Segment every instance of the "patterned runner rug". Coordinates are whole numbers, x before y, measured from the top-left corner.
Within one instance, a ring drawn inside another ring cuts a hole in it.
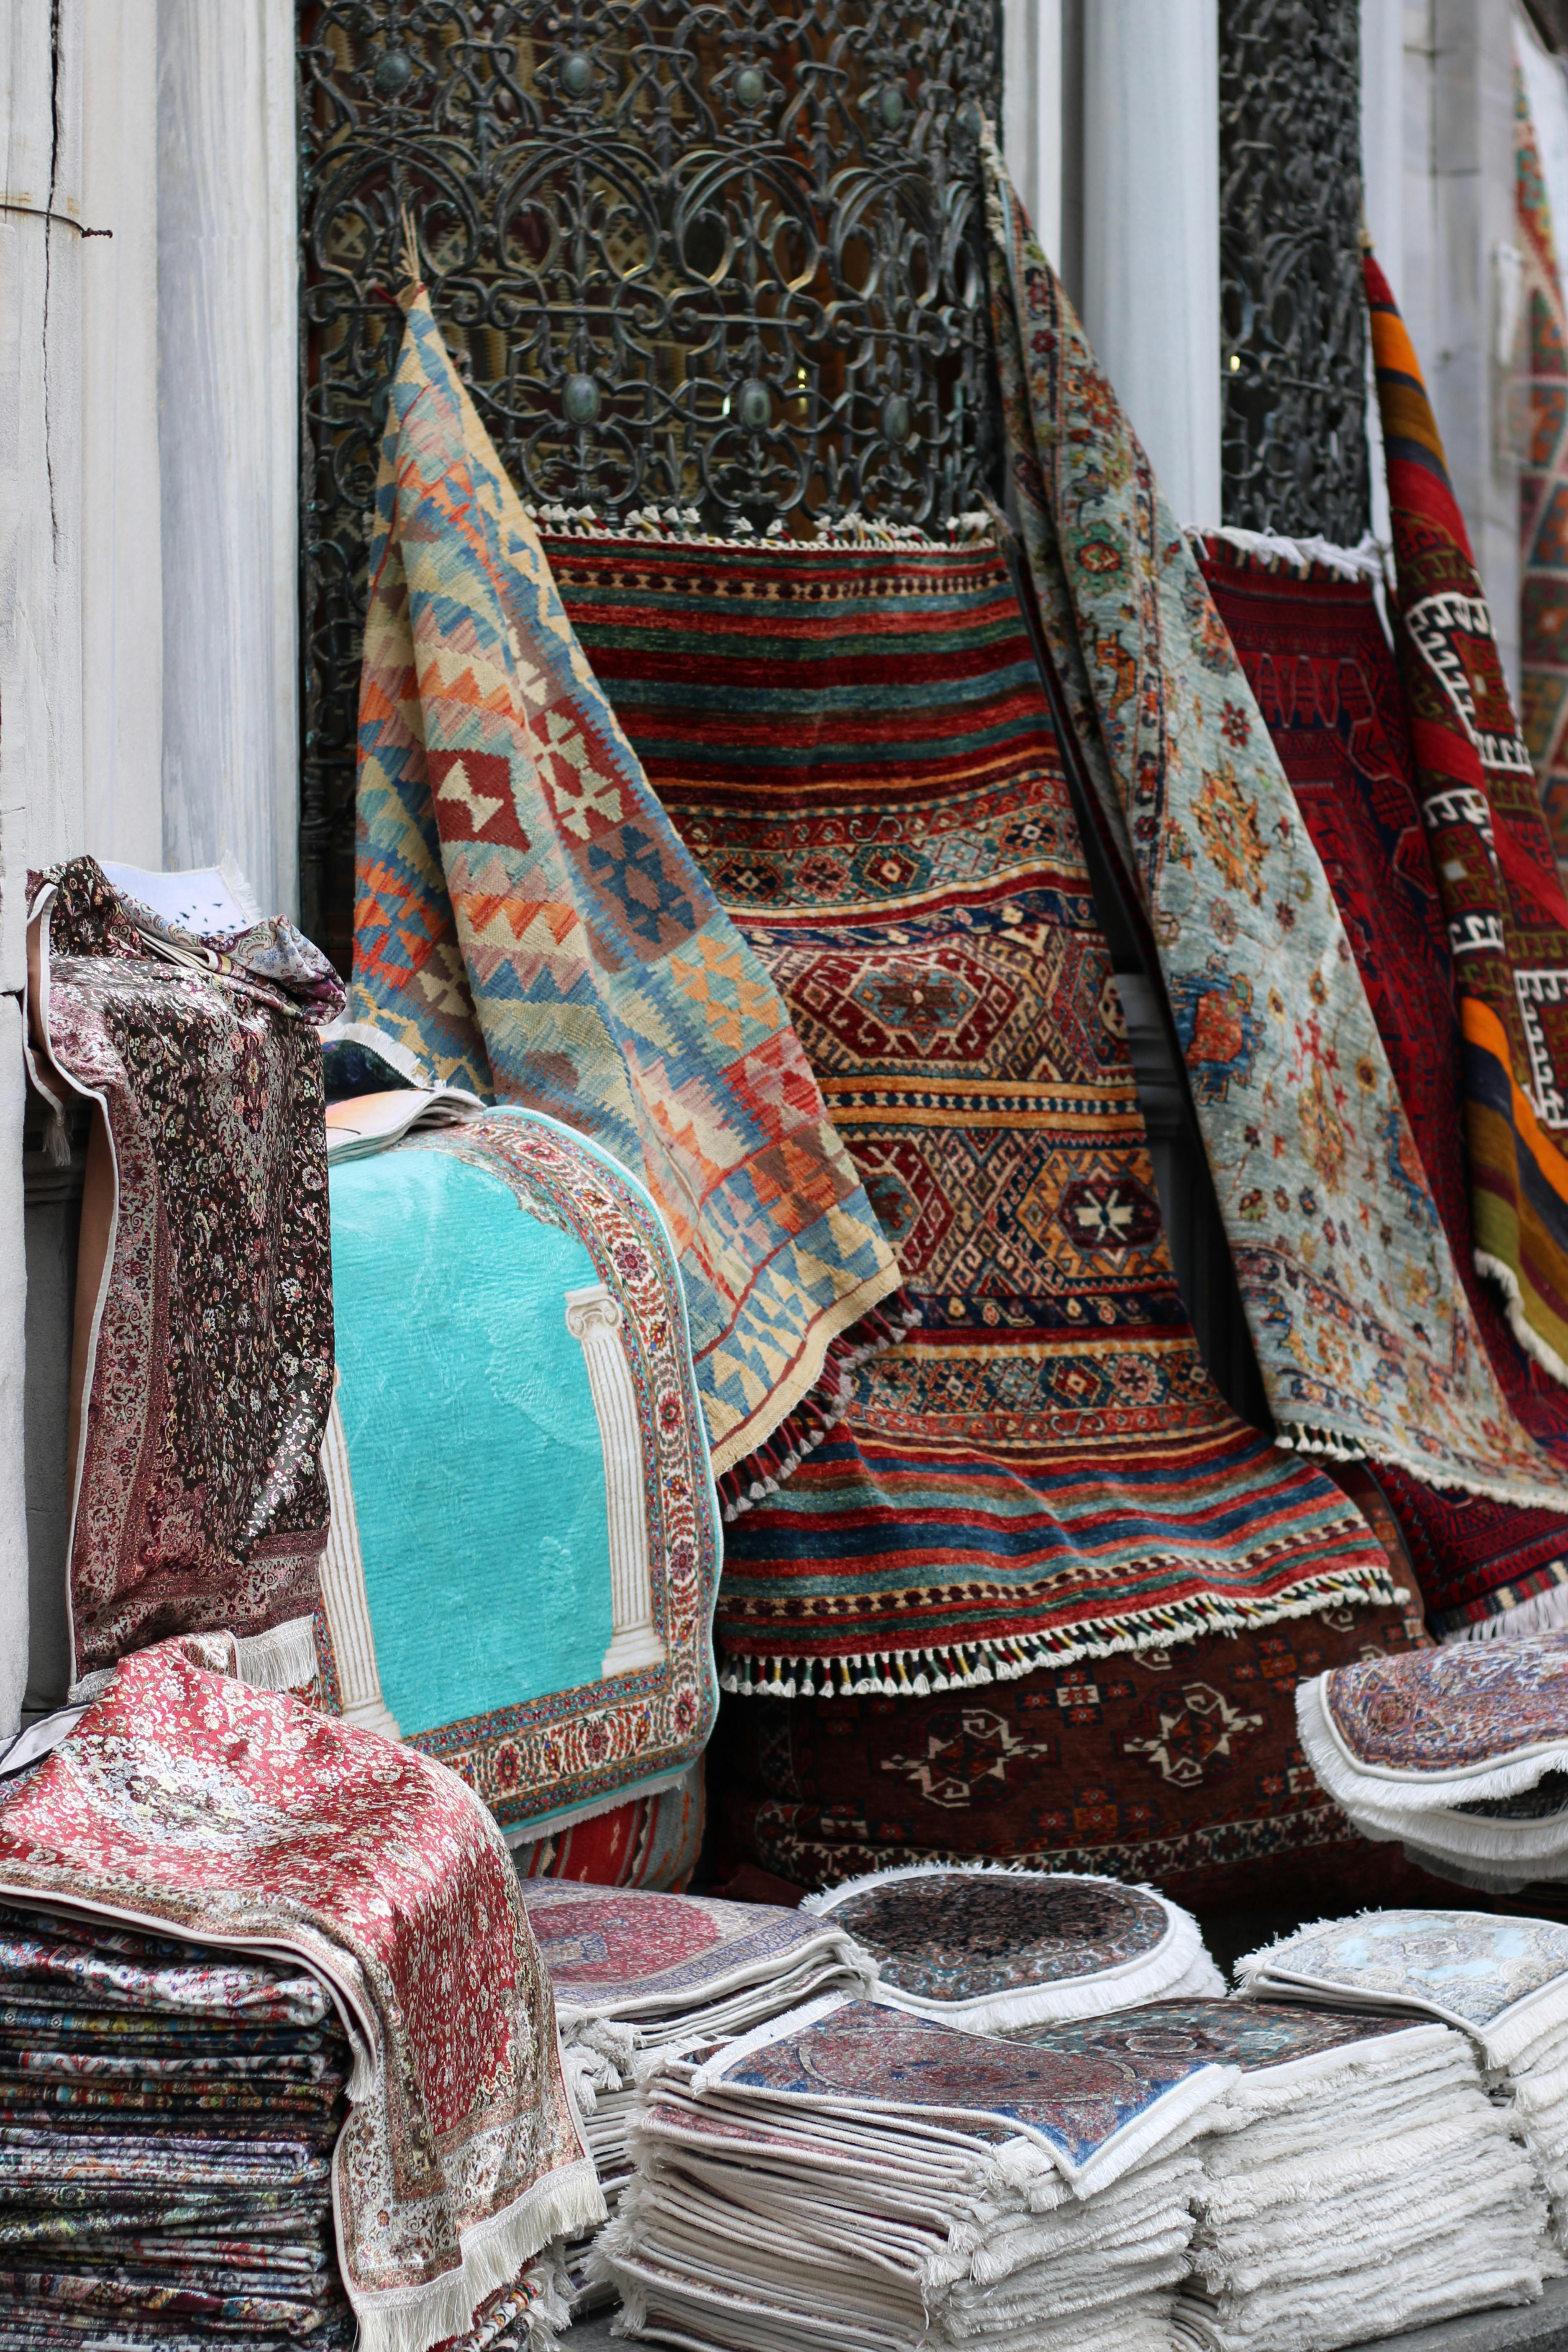
[[[1542,808],[1560,870],[1568,861],[1568,313],[1562,287],[1558,240],[1568,234],[1568,222],[1553,223],[1523,75],[1516,69],[1516,210],[1525,268],[1529,369],[1529,440],[1521,478],[1521,676],[1522,731],[1542,795]]]
[[[1435,1485],[1550,1508],[1562,1501],[1562,1475],[1514,1421],[1480,1345],[1333,896],[1197,562],[990,146],[987,152],[993,298],[1012,486],[1043,625],[1105,831],[1152,934],[1270,1406],[1284,1442],[1342,1457],[1394,1463]]]
[[[900,1263],[919,1318],[900,1345],[858,1370],[845,1415],[782,1489],[731,1529],[717,1621],[726,1688],[916,1694],[1218,1626],[1239,1627],[1391,1591],[1380,1552],[1328,1481],[1243,1427],[1206,1377],[1172,1276],[1118,1001],[1032,651],[1005,562],[995,549],[744,548],[583,538],[552,541],[550,560],[567,610],[663,803],[784,997],[836,1122]]]
[[[898,1268],[825,1111],[778,995],[664,818],[563,614],[538,539],[452,366],[423,288],[413,287],[380,464],[361,705],[354,971],[347,1039],[374,1049],[416,1085],[447,1080],[562,1118],[605,1147],[647,1185],[673,1235],[686,1286],[715,1470],[727,1477],[731,1507],[790,1469],[836,1406],[847,1362],[891,1336],[876,1307],[898,1287]]]
[[[1420,810],[1400,680],[1369,583],[1313,563],[1305,570],[1214,538],[1204,560],[1205,573],[1335,897],[1419,1156],[1411,1197],[1428,1192],[1440,1215],[1476,1325],[1514,1415],[1555,1460],[1568,1466],[1568,1393],[1517,1342],[1496,1289],[1476,1268],[1460,1092],[1462,1045],[1451,951]],[[1531,1507],[1441,1490],[1391,1463],[1378,1472],[1409,1546],[1435,1633],[1531,1629],[1568,1606],[1568,1474],[1563,1508]]]

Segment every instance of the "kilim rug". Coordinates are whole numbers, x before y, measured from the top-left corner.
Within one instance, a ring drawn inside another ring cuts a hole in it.
[[[1362,1836],[1315,1780],[1295,1724],[1296,1683],[1370,1653],[1400,1657],[1411,1645],[1395,1611],[1343,1610],[1237,1635],[1205,1634],[1177,1646],[1033,1674],[1021,1681],[922,1698],[847,1697],[723,1706],[709,1764],[720,1830],[720,1870],[748,1860],[805,1889],[917,1864],[1010,1859],[1044,1871],[1084,1873],[1154,1885],[1177,1902],[1224,1908],[1432,1898],[1439,1890],[1423,1873]]]
[[[1558,1463],[1568,1463],[1568,1394],[1515,1339],[1495,1288],[1476,1267],[1460,1091],[1462,1043],[1447,935],[1415,789],[1413,757],[1397,669],[1369,583],[1312,563],[1306,571],[1213,538],[1204,559],[1204,572],[1332,890],[1409,1123],[1423,1181],[1442,1219],[1476,1326],[1515,1417]],[[1397,1513],[1436,1633],[1528,1629],[1568,1605],[1568,1515],[1436,1489],[1397,1465],[1383,1465],[1379,1477]]]
[[[1367,1836],[1402,1842],[1409,1854],[1440,1876],[1506,1892],[1568,1877],[1568,1631],[1538,1638],[1448,1647],[1399,1659],[1364,1660],[1324,1674],[1297,1688],[1296,1706],[1301,1738],[1317,1778]]]
[[[686,1284],[716,1472],[731,1474],[731,1505],[789,1469],[834,1407],[847,1363],[892,1335],[885,1318],[860,1321],[898,1286],[898,1268],[830,1124],[773,985],[721,910],[657,804],[561,609],[537,537],[451,364],[424,289],[406,290],[407,328],[388,411],[377,491],[361,707],[354,974],[347,1038],[373,1048],[414,1082],[450,1081],[557,1116],[591,1136],[645,1181],[671,1229]]]
[[[480,1795],[510,1839],[528,1839],[675,1784],[701,1756],[717,1706],[710,1631],[721,1536],[679,1274],[664,1225],[647,1192],[598,1145],[540,1114],[502,1108],[331,1168],[339,1384],[327,1456],[335,1521],[323,1577],[324,1680],[343,1711],[438,1757]]]
[[[1383,274],[1370,253],[1364,262],[1387,470],[1400,608],[1397,639],[1410,718],[1418,791],[1454,954],[1464,1052],[1462,1082],[1477,1263],[1500,1284],[1517,1337],[1558,1379],[1568,1382],[1568,1160],[1557,1138],[1568,1128],[1568,913],[1529,754],[1518,730],[1485,599],[1415,352]]]
[[[1117,997],[1032,649],[1005,560],[994,546],[756,549],[584,537],[552,541],[550,560],[568,612],[661,799],[784,999],[832,1114],[899,1259],[919,1319],[901,1343],[856,1371],[846,1413],[781,1491],[731,1528],[717,1622],[725,1687],[783,1693],[938,1690],[1045,1664],[1390,1593],[1382,1554],[1326,1479],[1242,1426],[1209,1382],[1173,1282]]]
[[[1563,1491],[1555,1470],[1512,1420],[1472,1328],[1444,1233],[1333,897],[1195,558],[1053,271],[1023,218],[994,144],[987,144],[992,289],[1012,488],[1042,621],[1089,780],[1129,882],[1151,925],[1269,1404],[1285,1443],[1397,1465],[1436,1485],[1552,1508]]]
[[[1556,237],[1568,225],[1552,221],[1523,78],[1516,69],[1516,211],[1525,268],[1529,376],[1528,451],[1521,474],[1521,676],[1522,731],[1542,797],[1543,813],[1560,868],[1568,859],[1568,314],[1563,291]]]
[[[300,1963],[327,1987],[354,2047],[348,2120],[335,2147],[332,2182],[339,2259],[364,2352],[416,2352],[466,2331],[478,2307],[552,2236],[588,2224],[605,2210],[563,2077],[551,1996],[508,1853],[491,1819],[456,1777],[416,1751],[331,1720],[289,1698],[249,1689],[172,1642],[126,1659],[72,1732],[0,1811],[0,1896],[58,1906],[67,1914]],[[207,1637],[195,1654],[233,1658],[233,1645]]]
[[[809,1898],[802,1910],[841,1926],[878,1964],[878,2000],[988,2035],[1050,2020],[1100,2015],[1177,1994],[1220,1996],[1225,1989],[1193,1916],[1155,1892],[1110,1880],[982,1865],[958,1870],[930,1864],[874,1874]]]
[[[165,1633],[227,1628],[247,1638],[248,1679],[282,1683],[310,1673],[310,1626],[329,1516],[320,1455],[331,1396],[333,1338],[321,1047],[316,1025],[342,1005],[342,991],[324,958],[287,923],[266,923],[216,948],[170,930],[111,888],[93,859],[81,857],[33,882],[37,942],[31,1003],[44,1089],[74,1090],[98,1106],[83,1203],[71,1454],[74,1476],[68,1588],[74,1676],[80,1678]]]
[[[688,1886],[700,1856],[706,1815],[704,1769],[700,1759],[670,1788],[655,1796],[631,1800],[539,1840],[513,1843],[513,1863],[523,1880],[552,1880],[605,1886],[681,1892]]]

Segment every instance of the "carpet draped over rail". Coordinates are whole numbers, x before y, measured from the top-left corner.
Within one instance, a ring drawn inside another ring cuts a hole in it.
[[[898,1346],[856,1371],[843,1420],[780,1491],[731,1529],[717,1621],[726,1686],[784,1694],[873,1689],[908,1696],[1221,1626],[1243,1626],[1391,1591],[1381,1552],[1328,1481],[1243,1427],[1209,1382],[1173,1282],[1115,990],[1034,656],[1005,559],[994,546],[747,549],[583,537],[552,542],[552,564],[574,624],[666,807],[784,998],[843,1139],[900,1259],[919,1318]]]
[[[1568,1161],[1560,1139],[1568,1129],[1568,912],[1529,754],[1519,730],[1482,589],[1414,348],[1383,274],[1370,253],[1364,263],[1387,471],[1399,601],[1396,637],[1410,717],[1417,789],[1453,950],[1464,1048],[1462,1085],[1477,1263],[1500,1285],[1516,1336],[1555,1378],[1568,1382]]]
[[[1521,674],[1522,733],[1533,767],[1558,867],[1568,863],[1568,311],[1563,290],[1556,239],[1568,223],[1553,224],[1523,76],[1516,69],[1516,212],[1524,266],[1529,383],[1526,453],[1521,475]]]
[[[116,892],[89,856],[34,878],[35,958],[31,1001],[39,1082],[47,1092],[85,1096],[103,1115],[89,1148],[79,1273],[68,1595],[74,1677],[108,1668],[121,1654],[174,1633],[229,1629],[243,1637],[247,1678],[279,1686],[310,1678],[311,1619],[329,1514],[320,1456],[331,1397],[333,1339],[320,1023],[342,1007],[342,988],[325,958],[284,920],[266,922],[216,943],[195,940]]]
[[[1194,556],[988,141],[986,150],[993,300],[1011,481],[1041,618],[1108,838],[1152,929],[1270,1406],[1285,1444],[1395,1465],[1436,1485],[1552,1508],[1563,1494],[1560,1475],[1511,1416],[1479,1342],[1333,896]]]
[[[1377,1473],[1400,1524],[1436,1633],[1526,1630],[1568,1608],[1568,1394],[1517,1342],[1495,1287],[1476,1268],[1460,1094],[1462,1047],[1451,953],[1415,788],[1413,757],[1398,672],[1368,580],[1314,562],[1303,570],[1284,558],[1214,537],[1203,562],[1206,578],[1335,896],[1419,1155],[1415,1183],[1425,1182],[1440,1214],[1476,1325],[1515,1418],[1565,1470],[1564,1508],[1545,1509],[1442,1491],[1394,1465]]]
[[[661,812],[562,611],[540,543],[447,352],[423,287],[410,289],[378,479],[361,704],[354,971],[347,1038],[370,1045],[415,1083],[447,1079],[561,1118],[605,1146],[646,1183],[673,1234],[685,1281],[716,1472],[728,1474],[731,1506],[789,1470],[831,1414],[847,1361],[891,1336],[876,1307],[898,1287],[898,1269],[830,1124],[774,987],[721,908]]]

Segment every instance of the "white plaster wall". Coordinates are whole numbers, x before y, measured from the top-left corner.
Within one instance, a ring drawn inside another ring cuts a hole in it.
[[[226,853],[243,867],[266,911],[298,912],[298,767],[295,597],[297,415],[293,14],[289,0],[157,0],[159,226],[158,252],[163,639],[163,862],[171,866],[206,866]]]
[[[162,864],[163,613],[158,407],[157,0],[81,0],[85,29],[83,204],[89,223],[110,228],[113,242],[93,240],[84,258],[82,319],[83,529],[81,597],[84,845],[97,856],[155,868]]]
[[[1061,0],[1005,0],[1004,93],[1002,142],[1009,173],[1042,247],[1059,272],[1062,266],[1062,185],[1063,34]]]
[[[1150,455],[1160,482],[1182,523],[1215,524],[1221,515],[1221,429],[1217,0],[1088,0],[1083,14],[1083,213],[1082,316],[1089,339]]]

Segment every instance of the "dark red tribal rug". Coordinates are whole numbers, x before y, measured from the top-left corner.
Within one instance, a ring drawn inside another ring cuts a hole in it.
[[[1563,1462],[1568,1491],[1568,1394],[1517,1342],[1495,1287],[1476,1270],[1461,1082],[1463,1045],[1447,925],[1420,810],[1401,682],[1369,583],[1313,563],[1306,572],[1214,538],[1202,560],[1205,575],[1330,880],[1458,1267],[1500,1384],[1521,1423]],[[1379,1465],[1376,1475],[1399,1517],[1436,1633],[1451,1633],[1535,1601],[1532,1618],[1555,1614],[1555,1595],[1568,1596],[1568,1515],[1439,1490],[1394,1467]]]

